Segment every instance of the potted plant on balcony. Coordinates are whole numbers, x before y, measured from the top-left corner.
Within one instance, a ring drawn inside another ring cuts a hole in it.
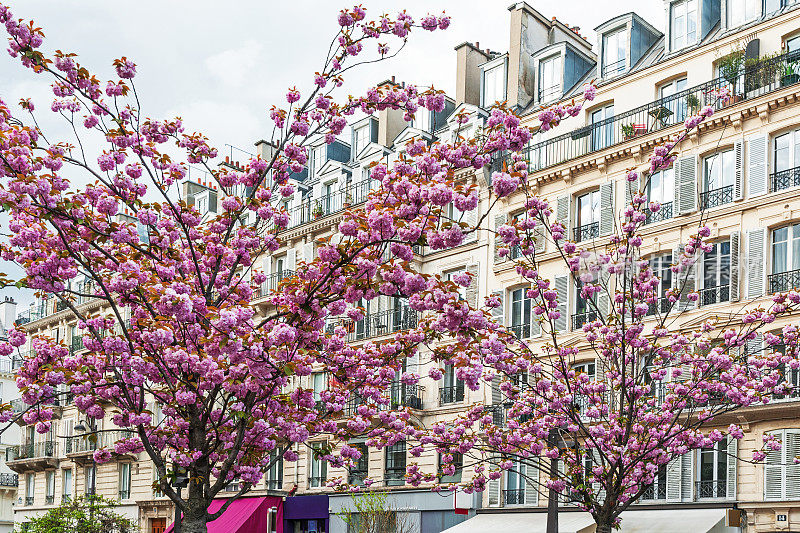
[[[323,214],[321,203],[317,200],[314,207],[312,211],[312,216],[316,219],[320,218]]]
[[[690,115],[694,115],[698,114],[701,104],[700,100],[696,94],[691,93],[686,96],[686,102]]]
[[[733,104],[741,100],[741,96],[739,92],[741,88],[737,87],[739,78],[742,72],[745,60],[744,50],[736,49],[729,54],[718,61],[718,67],[721,77],[730,85],[731,91],[731,96],[729,104]]]
[[[622,124],[621,127],[623,135],[625,140],[627,140],[633,137],[634,137],[636,131],[634,126],[635,125],[631,123],[629,124]]]
[[[347,193],[344,200],[343,205],[344,208],[348,208],[352,205],[353,199],[351,192],[347,192]]]
[[[782,88],[783,87],[797,83],[800,79],[800,73],[797,72],[797,69],[794,63],[788,63],[784,66],[780,82]]]

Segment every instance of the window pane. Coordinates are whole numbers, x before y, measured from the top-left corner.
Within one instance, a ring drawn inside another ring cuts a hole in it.
[[[790,155],[790,140],[791,134],[785,134],[775,138],[774,145],[775,152],[774,150],[775,171],[782,171],[791,168]]]

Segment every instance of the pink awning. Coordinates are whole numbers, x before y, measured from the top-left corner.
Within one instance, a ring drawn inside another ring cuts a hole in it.
[[[274,523],[275,533],[282,533],[283,527],[283,516],[282,499],[275,497],[253,497],[238,499],[231,504],[220,517],[213,521],[208,523],[208,533],[270,533],[270,522],[269,518],[270,510],[277,515]],[[209,508],[209,512],[213,513],[220,509],[226,500],[222,499],[214,499]],[[174,525],[170,525],[164,533],[172,533]]]

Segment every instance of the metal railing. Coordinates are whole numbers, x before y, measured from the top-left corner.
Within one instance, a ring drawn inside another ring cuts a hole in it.
[[[658,314],[662,314],[667,313],[670,309],[672,304],[668,298],[662,297],[657,299],[652,302],[648,303],[648,310],[645,316],[652,316]]]
[[[57,446],[55,440],[35,443],[28,443],[12,446],[7,449],[7,461],[12,461],[28,459],[49,458],[56,457],[56,450]]]
[[[661,482],[657,487],[652,484],[646,487],[641,497],[642,500],[661,500],[666,499],[666,484]]]
[[[405,482],[406,469],[404,465],[402,468],[398,467],[386,467],[384,475],[385,483],[389,486],[393,486],[404,485]]]
[[[323,487],[325,484],[327,480],[327,476],[311,476],[313,477],[309,477],[308,481],[310,487]]]
[[[713,208],[733,202],[733,198],[734,186],[732,185],[709,190],[700,193],[700,209],[703,210]]]
[[[259,287],[257,297],[264,297],[274,292],[282,280],[295,275],[295,270],[284,269],[282,270],[268,275],[266,279]]]
[[[464,383],[462,382],[455,386],[445,387],[440,388],[439,393],[439,397],[440,405],[444,405],[463,401],[464,397]]]
[[[392,409],[400,406],[420,410],[422,409],[423,401],[424,387],[416,384],[393,383],[390,388]]]
[[[788,188],[800,186],[800,166],[793,168],[775,172],[770,175],[770,184],[772,192],[783,190]]]
[[[577,330],[581,329],[585,324],[597,320],[598,318],[598,313],[595,311],[587,311],[589,312],[577,313],[572,315],[572,329]]]
[[[73,354],[76,352],[84,349],[83,338],[81,335],[77,335],[72,338],[70,344],[70,353]]]
[[[359,204],[366,201],[371,190],[372,180],[362,180],[318,199],[306,199],[299,205],[289,210],[289,219],[288,228],[293,228],[323,217],[343,210],[350,206]]]
[[[505,426],[506,420],[506,410],[505,406],[497,404],[492,405],[488,405],[484,406],[484,412],[490,414],[492,418],[492,425],[497,427],[501,427]]]
[[[15,325],[20,326],[40,319],[46,316],[46,307],[43,305],[38,305],[25,310],[21,312],[15,320]]]
[[[538,171],[629,140],[631,131],[636,135],[651,133],[683,123],[688,115],[697,113],[702,106],[709,105],[718,109],[774,91],[799,81],[779,75],[786,66],[800,59],[800,52],[795,51],[759,62],[758,66],[748,66],[740,75],[744,82],[733,87],[733,97],[726,102],[719,100],[718,95],[721,89],[731,89],[731,85],[725,78],[720,77],[651,102],[601,121],[543,141],[529,144],[524,150],[524,156],[529,162],[529,171]]]
[[[644,224],[646,225],[663,221],[673,218],[673,202],[662,203],[660,209],[655,212],[651,212],[649,209],[645,209],[645,214],[646,216]]]
[[[698,499],[711,498],[727,498],[727,484],[726,480],[702,480],[696,482],[696,494]]]
[[[25,499],[25,506],[32,506],[34,503],[34,497],[32,496],[26,496]]]
[[[615,62],[603,65],[602,71],[602,75],[604,78],[613,75],[624,72],[626,65],[626,60],[627,59],[623,58]]]
[[[699,300],[698,305],[703,306],[729,301],[729,294],[730,286],[726,284],[718,286],[706,288],[698,290],[699,296]]]
[[[518,339],[525,339],[529,338],[533,335],[534,331],[534,322],[513,325],[508,328]]]
[[[266,480],[266,488],[269,490],[278,490],[282,488],[283,482],[282,478],[278,479],[270,479]]]
[[[25,360],[20,356],[15,355],[10,358],[0,358],[0,372],[12,372],[16,370],[21,367]]]
[[[789,291],[794,289],[800,287],[800,270],[793,270],[784,272],[775,273],[768,275],[768,284],[770,293],[783,292]]]
[[[4,473],[0,473],[0,486],[15,487],[19,486],[19,478],[18,474]]]
[[[574,228],[574,237],[576,242],[584,241],[599,237],[599,222],[594,222],[582,225],[581,225]]]
[[[525,500],[525,489],[506,489],[502,491],[503,493],[503,498],[505,505],[517,505],[524,504]]]
[[[345,317],[334,317],[327,320],[326,329],[327,333],[333,333],[335,327],[341,325],[347,332],[347,341],[352,342],[372,337],[376,337],[414,328],[418,325],[417,311],[405,306],[404,307],[367,314],[362,320],[354,321]]]
[[[364,484],[364,480],[368,477],[368,471],[365,469],[350,469],[348,476],[348,484],[359,486]]]
[[[55,500],[55,496],[54,494],[52,495],[46,495],[45,499],[45,503],[48,505],[54,504]]]

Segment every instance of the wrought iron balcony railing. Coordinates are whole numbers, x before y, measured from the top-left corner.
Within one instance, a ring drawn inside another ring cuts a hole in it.
[[[673,216],[673,202],[667,202],[666,203],[662,203],[660,208],[657,212],[652,212],[648,209],[645,210],[646,216],[644,224],[646,225],[663,221],[671,219]]]
[[[794,289],[800,287],[800,270],[790,270],[792,271],[781,272],[768,275],[768,284],[770,293],[783,292],[789,291]]]
[[[577,330],[581,329],[585,324],[596,320],[598,319],[598,315],[596,311],[587,311],[589,312],[577,313],[572,315],[572,329]]]
[[[270,479],[266,480],[266,488],[269,490],[280,490],[283,485],[283,481],[281,477],[280,479]]]
[[[732,185],[709,190],[700,193],[700,210],[710,209],[733,202],[734,185]]]
[[[643,493],[641,497],[642,500],[666,500],[666,485],[667,484],[663,483],[656,486],[652,484],[647,487]]]
[[[25,506],[32,506],[34,503],[34,497],[32,496],[26,496],[25,499]]]
[[[371,190],[372,180],[363,180],[356,183],[351,184],[340,190],[315,200],[307,199],[289,211],[289,219],[288,228],[293,228],[323,217],[343,210],[351,206],[357,205],[366,201]]]
[[[325,476],[312,476],[311,478],[310,476],[308,481],[310,487],[323,487],[327,481],[327,477]]]
[[[727,498],[727,484],[726,480],[702,480],[696,482],[696,494],[698,499],[713,498]]]
[[[409,407],[413,409],[421,410],[423,406],[423,401],[424,387],[416,384],[393,383],[390,388],[390,395],[392,408],[403,407]]]
[[[54,494],[52,495],[46,495],[45,500],[46,505],[50,505],[54,503],[55,501],[55,496]]]
[[[257,297],[263,297],[273,293],[277,288],[281,281],[287,278],[295,275],[295,270],[284,269],[282,270],[268,275],[265,281],[261,284],[257,293]]]
[[[46,307],[43,305],[38,305],[25,310],[21,312],[18,316],[15,321],[15,325],[20,326],[40,319],[47,315],[46,311]]]
[[[725,78],[719,77],[660,99],[656,100],[588,126],[584,126],[547,140],[529,144],[524,150],[524,156],[529,162],[529,171],[533,172],[551,167],[629,140],[632,132],[636,135],[653,133],[674,126],[683,124],[687,116],[697,114],[703,106],[709,105],[718,110],[751,99],[796,83],[800,80],[781,74],[786,66],[800,60],[800,52],[795,51],[762,61],[756,66],[743,69],[741,76],[744,82],[732,87]],[[734,95],[724,102],[718,96],[722,90],[730,90]]]
[[[507,410],[504,405],[496,404],[484,406],[484,412],[491,415],[491,424],[497,427],[501,427],[505,426],[506,420],[506,412]]]
[[[519,505],[524,504],[525,500],[525,489],[507,489],[503,491],[503,498],[505,505]]]
[[[76,352],[84,349],[83,338],[81,335],[77,335],[72,338],[70,344],[70,353],[74,354]]]
[[[405,483],[406,467],[386,467],[384,474],[385,484],[388,486],[395,486],[404,485]]]
[[[332,317],[327,320],[326,331],[332,334],[335,327],[340,325],[347,330],[347,342],[352,342],[398,332],[416,327],[418,322],[417,312],[409,307],[402,307],[379,312],[367,314],[362,320],[354,321],[346,317]]]
[[[46,442],[28,443],[12,446],[7,448],[6,457],[6,461],[12,461],[29,459],[50,458],[56,457],[56,441],[44,441]]]
[[[4,473],[0,473],[0,486],[15,487],[19,486],[19,478],[18,474]]]
[[[702,306],[724,302],[729,300],[729,292],[730,286],[727,284],[720,286],[705,288],[698,291],[699,295],[699,305]]]
[[[463,401],[464,397],[464,383],[461,382],[455,386],[445,387],[440,388],[439,393],[440,405],[444,405]]]
[[[652,316],[658,314],[662,314],[667,313],[670,309],[672,304],[668,298],[662,297],[648,304],[648,310],[646,316]]]
[[[770,181],[771,191],[775,192],[793,187],[800,186],[800,166],[775,172],[770,175]]]
[[[364,484],[364,480],[368,477],[368,471],[364,469],[350,469],[348,477],[348,483],[355,486],[359,486]]]
[[[587,224],[581,225],[574,228],[574,237],[576,242],[580,242],[588,240],[599,237],[599,222],[593,222]]]

